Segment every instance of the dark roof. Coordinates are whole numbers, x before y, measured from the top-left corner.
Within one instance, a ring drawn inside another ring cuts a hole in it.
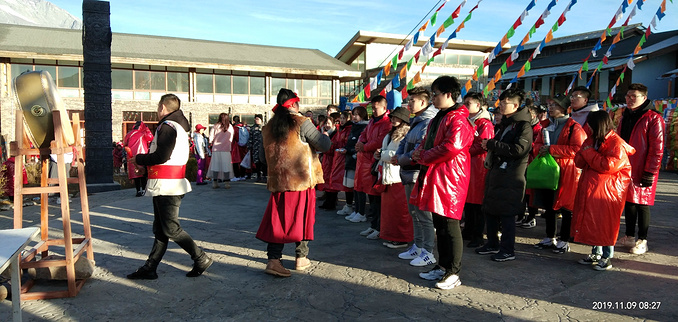
[[[531,63],[532,69],[548,68],[576,64],[582,64],[592,49],[603,30],[560,38],[554,38]],[[636,57],[637,59],[641,55],[650,55],[664,53],[668,50],[677,50],[678,42],[673,38],[678,35],[678,30],[651,34],[643,46],[643,50]],[[619,59],[627,59],[634,50],[645,30],[640,24],[627,27],[624,33],[625,37],[616,44],[609,59],[610,62]],[[612,36],[608,36],[601,49],[597,51],[597,57],[589,56],[589,70],[594,70],[603,58],[619,28],[614,28]],[[520,58],[506,71],[510,72],[518,72],[540,42],[527,44]],[[495,59],[490,66],[489,76],[493,75],[507,59],[514,47]],[[606,69],[615,67],[621,64],[609,64],[602,67]],[[588,41],[591,46],[578,46],[578,43]],[[561,51],[547,55],[543,54],[554,49]],[[507,77],[502,77],[502,80],[511,80]],[[573,47],[578,47],[578,49],[569,50]],[[515,75],[511,73],[507,76]]]
[[[156,60],[160,63],[171,61],[173,66],[225,69],[250,70],[266,72],[335,75],[361,75],[354,68],[316,49],[310,49],[244,44],[158,36],[113,33],[111,49],[113,61],[123,59],[125,63],[132,59]],[[82,55],[82,30],[76,30],[0,24],[0,53],[16,52],[55,55]]]

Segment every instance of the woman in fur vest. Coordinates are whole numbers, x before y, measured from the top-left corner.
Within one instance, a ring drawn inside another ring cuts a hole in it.
[[[325,152],[330,148],[331,142],[328,136],[319,132],[310,120],[299,113],[299,99],[293,91],[282,88],[277,95],[277,104],[273,109],[274,115],[267,125],[263,127],[262,132],[265,157],[268,168],[268,178],[267,187],[272,193],[256,236],[260,240],[268,243],[267,250],[268,262],[264,273],[287,278],[292,274],[283,266],[281,261],[284,244],[294,242],[296,246],[296,270],[304,270],[312,264],[308,258],[308,241],[313,239],[313,227],[315,220],[315,185],[323,183],[323,173],[316,151]]]

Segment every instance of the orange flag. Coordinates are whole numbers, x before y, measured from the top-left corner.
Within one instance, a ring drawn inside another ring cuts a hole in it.
[[[404,66],[401,70],[399,75],[401,79],[404,78],[406,78],[407,74],[407,68]]]
[[[439,37],[441,33],[442,34],[445,30],[445,26],[443,25],[441,25],[436,32],[436,37]]]
[[[428,21],[418,30],[421,31],[425,31],[427,28],[429,21]]]
[[[519,72],[518,73],[516,77],[519,78],[525,75],[525,67],[523,64],[523,66]]]
[[[488,83],[487,87],[489,92],[490,91],[492,90],[496,87],[495,86],[494,80],[492,80]]]
[[[414,77],[412,81],[412,83],[413,85],[418,83],[422,81],[421,80],[420,72],[418,72]]]
[[[385,76],[389,76],[391,67],[392,66],[392,62],[390,60],[387,65],[384,68],[384,74]]]
[[[549,31],[546,36],[545,39],[545,43],[546,43],[550,42],[553,38],[552,30],[549,30]]]
[[[501,73],[501,69],[499,69],[495,74],[494,79],[496,80],[500,79],[502,75]]]

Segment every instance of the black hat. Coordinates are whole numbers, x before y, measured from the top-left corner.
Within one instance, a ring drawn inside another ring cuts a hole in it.
[[[569,106],[570,106],[570,99],[566,95],[560,94],[558,94],[551,98],[551,99],[563,109],[566,111],[567,111]]]
[[[404,122],[408,124],[410,123],[410,113],[408,109],[407,111],[407,108],[400,106],[395,109],[390,113],[390,117],[396,117],[400,119]]]

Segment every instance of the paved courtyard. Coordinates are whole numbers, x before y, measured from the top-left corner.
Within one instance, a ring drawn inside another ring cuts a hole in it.
[[[589,252],[590,247],[574,244],[570,253],[558,255],[546,250],[537,250],[532,245],[544,237],[544,220],[539,218],[535,229],[517,229],[516,261],[497,264],[465,247],[460,287],[446,291],[433,288],[433,283],[419,278],[418,273],[427,269],[414,267],[396,257],[401,250],[388,249],[379,241],[367,240],[357,234],[368,225],[351,223],[332,212],[319,210],[315,227],[316,240],[310,243],[312,267],[305,272],[294,272],[291,278],[276,278],[262,273],[266,263],[265,244],[254,237],[263,213],[269,194],[264,185],[251,182],[232,182],[232,189],[212,189],[210,185],[198,186],[184,198],[181,213],[182,225],[214,259],[215,263],[202,277],[194,278],[184,277],[192,264],[190,257],[173,242],[158,270],[159,279],[150,281],[129,280],[124,277],[143,264],[152,244],[152,206],[150,197],[135,198],[133,189],[93,194],[89,197],[96,265],[94,274],[75,298],[27,301],[23,303],[24,321],[158,321],[281,320],[298,321],[391,320],[402,321],[571,320],[621,321],[644,320],[675,321],[678,316],[678,300],[675,291],[678,280],[678,249],[675,242],[678,238],[678,174],[662,172],[649,233],[649,253],[634,256],[618,248],[610,271],[600,272],[575,262]],[[50,205],[50,235],[59,238],[61,225],[58,205]],[[24,228],[39,224],[39,206],[24,207]],[[79,199],[75,198],[72,203],[75,232],[82,232],[79,210]],[[11,301],[0,302],[0,321],[11,321]],[[12,211],[0,212],[0,229],[12,228]],[[287,245],[283,262],[288,268],[293,266],[293,246]]]

